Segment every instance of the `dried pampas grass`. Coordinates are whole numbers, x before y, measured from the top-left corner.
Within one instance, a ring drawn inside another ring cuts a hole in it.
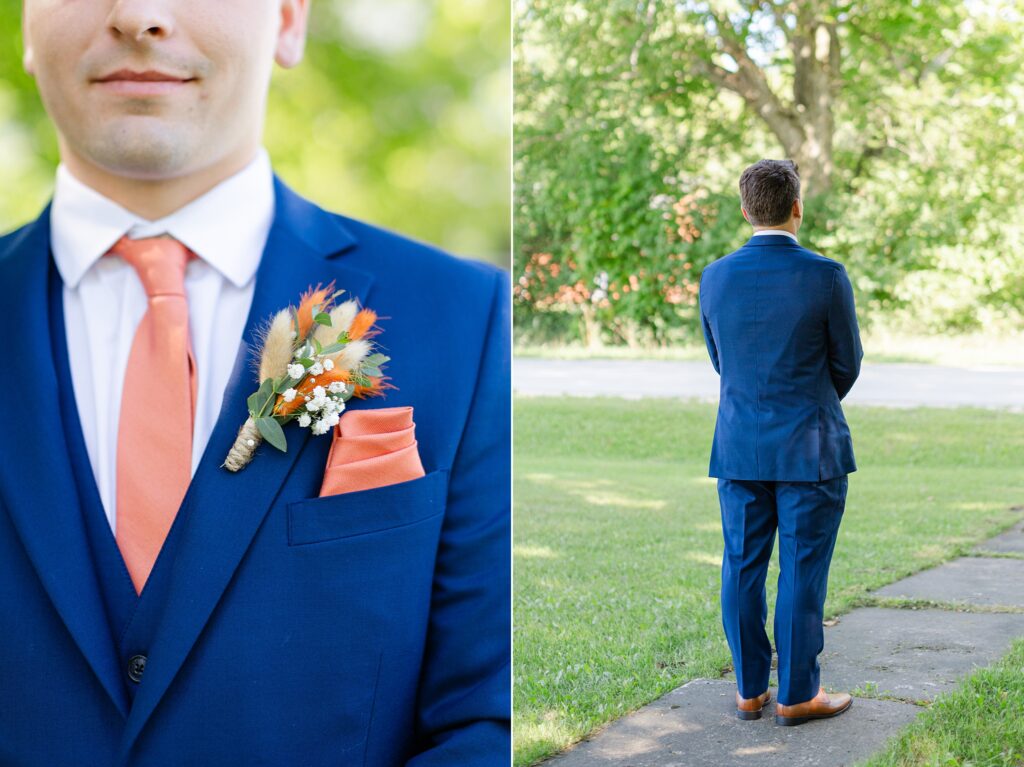
[[[258,380],[262,381],[268,378],[279,378],[285,374],[287,366],[292,360],[294,337],[293,315],[289,309],[284,309],[275,314],[263,338],[263,350],[259,363]]]
[[[318,325],[314,332],[314,337],[322,346],[326,347],[335,342],[339,333],[348,331],[359,309],[356,300],[348,300],[333,308],[329,313],[331,320],[331,326]]]
[[[372,348],[372,344],[365,340],[356,340],[350,342],[339,352],[332,357],[336,366],[343,370],[355,370],[369,354]]]

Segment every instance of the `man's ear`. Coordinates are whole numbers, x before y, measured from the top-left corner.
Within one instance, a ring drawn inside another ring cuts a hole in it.
[[[803,206],[801,198],[797,198],[793,204],[791,216],[795,219],[801,219],[803,215]]]
[[[290,68],[299,64],[302,58],[306,40],[309,6],[309,0],[281,0],[281,21],[275,53],[275,60],[282,68]]]
[[[750,221],[748,214],[746,210],[746,209],[741,206],[741,212],[745,220],[749,223]]]

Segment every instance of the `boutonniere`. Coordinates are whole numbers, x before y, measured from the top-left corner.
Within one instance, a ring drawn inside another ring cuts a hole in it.
[[[287,451],[287,440],[282,427],[293,420],[316,435],[325,434],[337,424],[348,399],[381,395],[389,386],[380,368],[390,358],[377,351],[371,339],[379,333],[376,313],[350,300],[334,304],[344,290],[333,291],[333,282],[325,288],[315,287],[302,294],[298,308],[290,306],[276,313],[261,332],[258,371],[259,388],[247,398],[249,417],[241,427],[223,466],[236,472],[248,464],[260,442],[264,440],[281,451]]]

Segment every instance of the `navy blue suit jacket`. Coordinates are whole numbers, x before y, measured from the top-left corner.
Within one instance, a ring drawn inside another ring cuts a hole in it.
[[[714,368],[720,375],[720,399],[710,463],[710,476],[732,479],[788,481],[820,481],[856,471],[851,436],[840,403],[858,378],[862,354],[851,283],[842,264],[807,250],[785,235],[756,235],[740,249],[710,264],[703,272],[700,287],[700,308],[705,339]]]
[[[498,766],[508,764],[510,699],[510,337],[508,273],[486,264],[462,260],[371,226],[324,211],[291,191],[275,176],[276,214],[255,280],[255,294],[236,361],[215,429],[176,518],[177,550],[165,569],[167,589],[143,676],[131,700],[125,695],[125,662],[111,638],[85,533],[62,424],[76,411],[70,381],[57,379],[49,350],[46,289],[50,257],[49,205],[36,221],[0,239],[0,302],[6,317],[0,373],[9,397],[0,438],[0,764],[16,767],[218,765]],[[396,387],[381,400],[351,401],[350,407],[412,406],[424,478],[360,492],[317,497],[331,439],[289,425],[287,453],[262,444],[251,463],[236,475],[220,467],[246,413],[246,398],[258,385],[251,372],[258,325],[312,284],[332,281],[381,315],[379,342],[393,359],[384,370]]]

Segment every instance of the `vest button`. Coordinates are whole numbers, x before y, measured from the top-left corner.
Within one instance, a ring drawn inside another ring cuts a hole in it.
[[[128,662],[127,669],[129,678],[133,681],[137,683],[141,681],[142,676],[147,660],[146,655],[138,654],[131,657]]]

